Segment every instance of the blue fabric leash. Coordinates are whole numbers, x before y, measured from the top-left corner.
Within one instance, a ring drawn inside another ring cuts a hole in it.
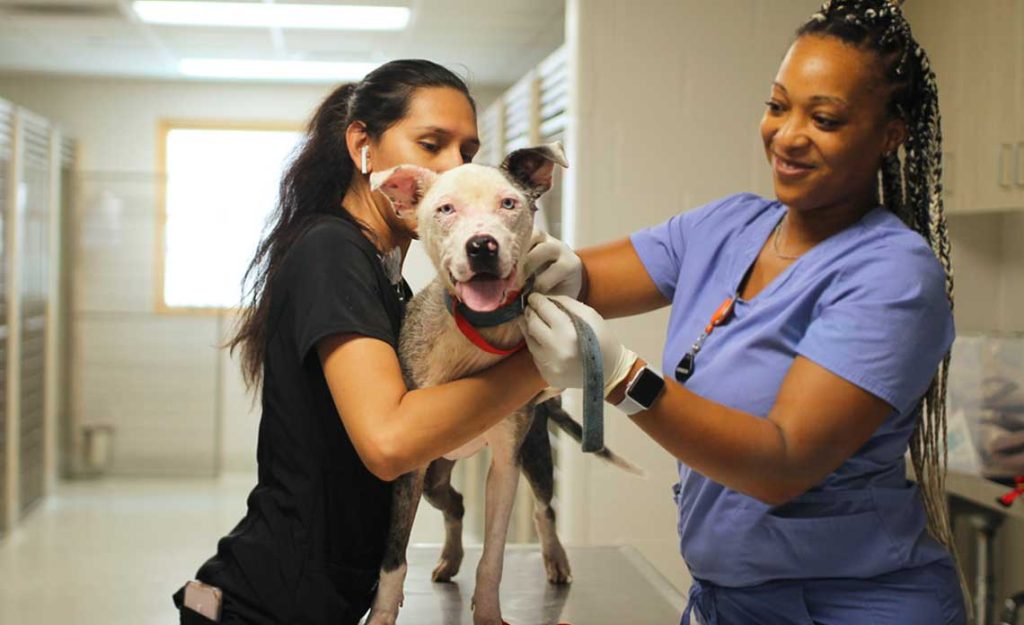
[[[555,300],[550,300],[570,317],[577,334],[578,348],[584,368],[583,409],[584,416],[583,421],[582,451],[586,453],[598,452],[604,449],[603,407],[604,403],[604,382],[603,361],[600,347],[596,334],[590,326]]]

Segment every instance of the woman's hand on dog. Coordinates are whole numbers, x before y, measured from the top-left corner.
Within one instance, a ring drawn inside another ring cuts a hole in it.
[[[606,321],[592,308],[567,296],[550,296],[534,293],[529,296],[523,324],[524,337],[540,374],[550,386],[558,388],[580,388],[584,385],[585,375],[576,329],[567,311],[578,317],[592,328],[597,338],[602,354],[605,396],[627,376],[637,359],[636,354],[623,346],[614,335]]]
[[[527,276],[534,275],[533,291],[549,295],[560,295],[579,300],[583,286],[583,265],[578,255],[564,243],[541,230],[535,230],[531,242],[531,247],[527,254],[524,271]]]

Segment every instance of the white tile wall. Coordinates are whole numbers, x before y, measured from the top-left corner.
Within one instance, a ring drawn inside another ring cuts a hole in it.
[[[124,313],[82,313],[72,323],[74,363],[72,374],[73,402],[80,424],[108,424],[114,427],[112,472],[119,474],[213,475],[217,460],[216,418],[217,414],[217,327],[215,317],[170,316]]]
[[[73,216],[71,250],[73,261],[72,306],[76,315],[93,312],[119,312],[148,313],[154,310],[155,292],[156,195],[158,191],[157,178],[152,172],[111,172],[99,170],[85,170],[78,173],[79,193]]]

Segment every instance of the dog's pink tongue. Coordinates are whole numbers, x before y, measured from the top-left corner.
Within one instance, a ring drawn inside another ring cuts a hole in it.
[[[482,312],[488,312],[498,309],[503,305],[507,287],[509,283],[508,279],[487,278],[483,279],[478,278],[468,282],[464,282],[456,284],[456,293],[460,301],[473,311]]]

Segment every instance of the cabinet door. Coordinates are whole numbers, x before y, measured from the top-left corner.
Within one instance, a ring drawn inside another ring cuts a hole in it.
[[[970,122],[964,87],[964,69],[967,61],[965,51],[969,49],[964,40],[964,23],[967,13],[962,0],[931,0],[926,3],[907,3],[905,11],[916,39],[927,53],[936,76],[943,138],[943,198],[947,213],[963,211],[969,204],[967,200],[972,194],[973,171],[964,155],[965,130]]]
[[[1015,4],[1015,11],[1014,20],[1016,24],[1016,55],[1014,64],[1016,68],[1015,83],[1017,88],[1016,95],[1016,104],[1017,108],[1015,112],[1017,127],[1015,150],[1015,157],[1014,180],[1017,198],[1017,207],[1024,209],[1024,0],[1018,0]]]
[[[968,34],[966,44],[971,54],[964,70],[965,94],[969,99],[971,126],[965,129],[967,154],[974,167],[974,191],[969,208],[976,211],[1004,210],[1019,207],[1022,201],[1015,179],[1020,158],[1024,157],[1018,149],[1020,117],[1018,102],[1021,68],[1017,52],[1022,0],[986,0],[978,3],[971,3],[972,18],[964,23]]]

